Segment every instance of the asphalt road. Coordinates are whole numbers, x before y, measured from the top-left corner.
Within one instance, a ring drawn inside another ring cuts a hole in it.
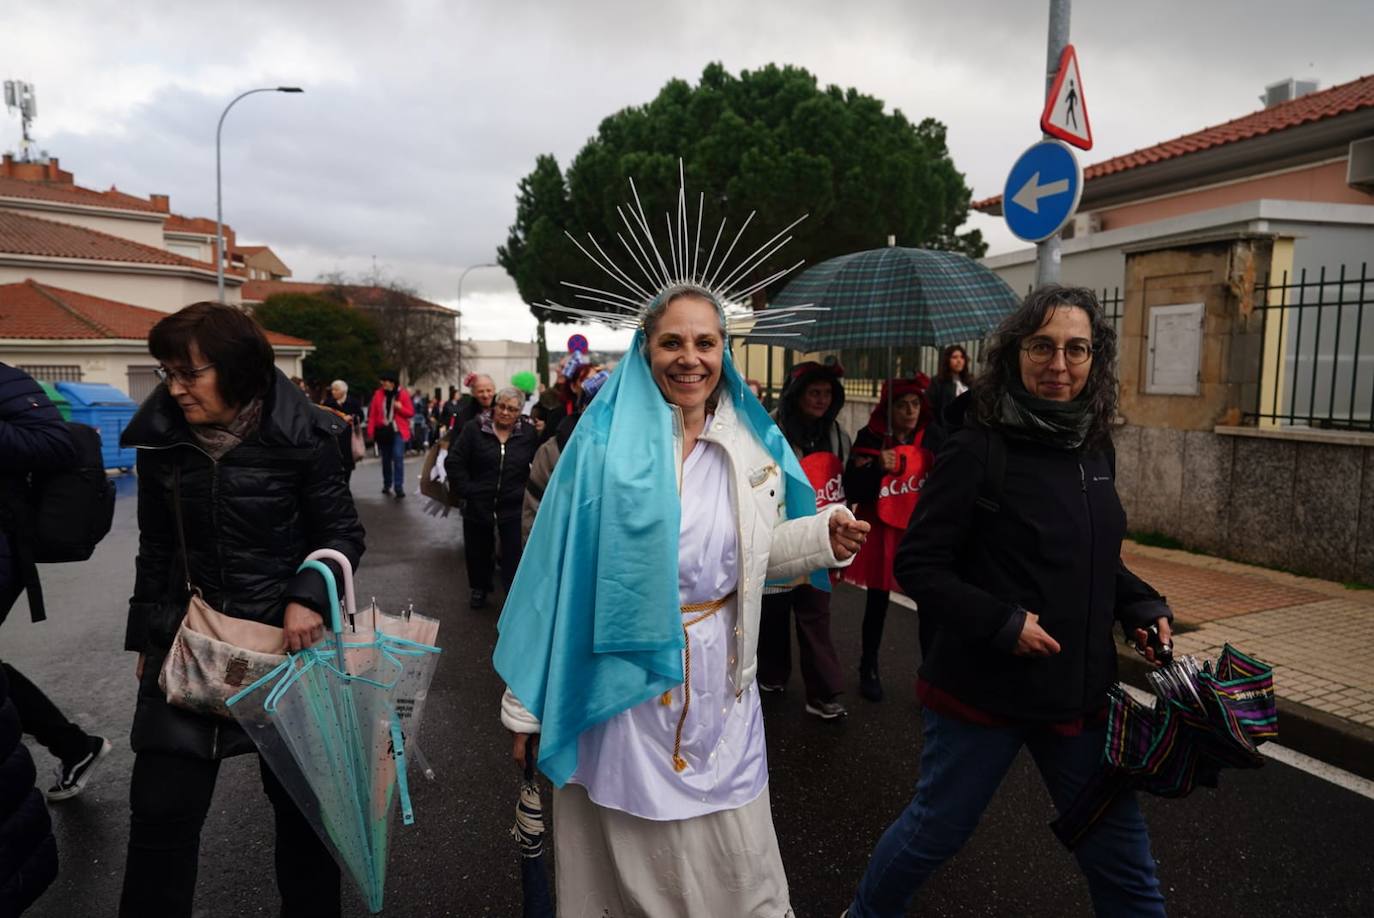
[[[422,742],[438,780],[412,779],[417,824],[395,828],[385,914],[414,916],[519,915],[519,867],[510,829],[518,780],[496,712],[502,687],[490,667],[497,611],[469,612],[457,520],[425,516],[414,493],[401,504],[381,496],[378,466],[370,462],[354,476],[355,493],[370,537],[358,582],[360,598],[375,595],[384,607],[409,602],[444,621],[439,636],[444,650],[427,709]],[[1274,761],[1258,772],[1225,773],[1220,790],[1202,790],[1185,800],[1144,800],[1171,914],[1190,916],[1367,916],[1374,913],[1374,802]],[[116,748],[82,796],[52,808],[63,868],[57,882],[30,913],[37,918],[113,915],[120,887],[128,822],[126,797],[132,757],[127,740],[135,692],[132,656],[120,650],[136,545],[133,479],[122,480],[115,529],[88,563],[44,568],[50,621],[33,626],[21,599],[0,634],[0,654],[39,683],[78,724],[111,737]],[[911,684],[917,657],[914,616],[893,606],[881,662],[890,700],[874,705],[857,698],[857,675],[851,666],[850,717],[830,724],[805,715],[798,674],[783,695],[765,697],[774,817],[798,917],[833,918],[844,908],[876,839],[909,799],[916,776],[919,714]],[[969,845],[930,882],[912,914],[948,916],[1058,916],[1091,914],[1086,889],[1070,858],[1046,827],[1055,813],[1028,756],[1021,756]],[[270,809],[250,758],[225,762],[203,838],[197,914],[209,918],[276,914]],[[857,663],[862,596],[842,587],[834,599],[834,632],[843,661]],[[347,915],[367,914],[354,890],[347,888]],[[52,763],[45,750],[35,749],[41,771]]]

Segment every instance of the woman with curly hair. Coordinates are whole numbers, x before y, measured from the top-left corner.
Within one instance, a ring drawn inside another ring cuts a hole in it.
[[[995,331],[971,396],[954,403],[950,420],[961,423],[940,453],[896,558],[895,577],[934,625],[933,642],[918,671],[924,738],[916,796],[878,842],[848,917],[900,916],[925,879],[965,844],[1022,746],[1028,748],[1055,804],[1063,812],[1100,765],[1108,690],[1117,679],[1112,627],[1119,623],[1152,662],[1145,629],[1153,626],[1167,644],[1172,614],[1160,595],[1126,569],[1119,556],[1127,521],[1115,488],[1111,434],[1117,408],[1117,335],[1090,290],[1052,285],[1039,288]],[[1122,794],[1074,851],[1098,916],[1162,916],[1165,910],[1145,822],[1133,795]]]

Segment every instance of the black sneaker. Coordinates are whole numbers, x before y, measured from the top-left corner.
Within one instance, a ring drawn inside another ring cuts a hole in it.
[[[395,496],[398,500],[406,497],[406,493],[397,489]]]
[[[384,486],[381,492],[384,495],[390,496],[392,492],[391,488],[388,486]]]
[[[100,736],[90,736],[89,740],[90,746],[84,755],[73,762],[63,762],[56,771],[57,781],[46,793],[47,801],[54,802],[64,800],[77,796],[81,792],[96,766],[112,749],[111,743],[105,738]]]
[[[826,701],[817,701],[813,700],[807,702],[805,706],[806,712],[824,720],[831,720],[846,716],[848,712],[846,708],[836,700]]]
[[[482,590],[472,589],[470,596],[470,609],[484,609],[487,605],[486,592]]]

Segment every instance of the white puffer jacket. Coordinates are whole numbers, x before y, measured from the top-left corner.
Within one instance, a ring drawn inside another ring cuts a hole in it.
[[[829,518],[836,513],[853,518],[843,505],[830,505],[813,516],[786,521],[784,507],[784,481],[780,468],[738,416],[730,400],[722,400],[708,429],[699,439],[720,445],[730,458],[740,546],[740,565],[738,593],[742,603],[737,633],[736,669],[733,682],[742,691],[755,679],[761,601],[765,581],[790,581],[821,568],[845,567],[853,560],[839,561],[830,545]],[[507,689],[502,700],[501,721],[511,732],[539,733],[539,723]],[[676,442],[678,485],[681,490],[683,431],[681,412],[674,408],[674,433]]]

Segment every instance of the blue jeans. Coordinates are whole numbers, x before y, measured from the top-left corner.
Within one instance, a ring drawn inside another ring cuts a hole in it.
[[[383,481],[384,488],[389,489],[394,487],[396,494],[404,493],[404,456],[406,445],[398,432],[393,436],[390,447],[378,447],[381,458]]]
[[[993,728],[971,724],[927,709],[923,711],[924,739],[916,796],[878,842],[848,914],[850,918],[901,918],[916,891],[941,864],[958,852],[973,833],[985,809],[1023,744],[1028,747],[1056,806],[1062,813],[1101,763],[1105,728],[1090,729],[1072,738],[1030,727]],[[1165,912],[1143,817],[1133,794],[1119,796],[1073,853],[1086,877],[1095,912],[1099,916],[1164,916]]]

